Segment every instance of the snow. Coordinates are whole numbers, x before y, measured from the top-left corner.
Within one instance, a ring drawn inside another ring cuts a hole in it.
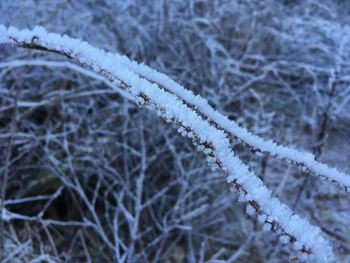
[[[266,140],[251,133],[246,129],[240,126],[235,122],[229,119],[214,109],[209,105],[208,101],[188,90],[167,76],[143,64],[139,64],[129,59],[125,56],[114,54],[115,58],[123,65],[140,75],[151,81],[160,85],[180,98],[194,106],[199,111],[209,118],[211,121],[215,122],[218,126],[250,146],[254,149],[267,153],[280,159],[284,159],[298,164],[306,168],[316,175],[325,180],[328,180],[339,185],[349,192],[350,190],[350,176],[334,168],[330,167],[325,164],[316,161],[314,155],[310,153],[299,151],[293,148],[282,146],[270,140]]]
[[[246,209],[246,213],[251,216],[254,216],[255,212],[255,210],[252,206],[248,205],[247,205]]]
[[[286,244],[289,243],[290,239],[287,235],[283,235],[279,237],[280,240],[282,244]]]
[[[308,221],[298,216],[288,207],[272,196],[271,192],[263,183],[232,151],[230,141],[225,132],[213,126],[185,104],[178,96],[190,102],[225,129],[230,131],[236,136],[254,147],[281,157],[304,162],[307,167],[338,181],[343,184],[350,186],[350,182],[346,176],[335,169],[314,161],[313,155],[280,146],[270,141],[266,141],[250,133],[211,108],[207,101],[185,89],[164,75],[156,72],[144,65],[131,62],[125,57],[109,53],[93,47],[87,43],[64,36],[47,32],[40,26],[31,31],[27,30],[20,31],[12,27],[8,29],[0,25],[0,44],[16,44],[17,42],[40,45],[47,48],[66,53],[75,58],[82,64],[91,67],[95,72],[114,76],[128,87],[128,91],[136,97],[140,98],[140,94],[144,94],[149,99],[148,106],[158,111],[160,115],[168,121],[179,123],[192,131],[181,133],[191,138],[198,137],[200,142],[205,142],[214,146],[210,151],[203,150],[205,154],[213,153],[215,157],[208,156],[209,164],[219,160],[221,164],[221,169],[227,174],[229,183],[235,180],[243,189],[240,193],[240,200],[246,202],[254,200],[259,206],[258,211],[254,211],[259,215],[265,215],[269,222],[276,222],[287,233],[298,240],[294,244],[298,251],[303,246],[311,249],[313,256],[317,258],[317,262],[334,262],[334,257],[331,246],[317,227],[311,225]],[[152,78],[155,82],[160,83],[168,89],[161,89],[157,84],[149,82],[147,78]],[[248,206],[248,213],[253,214],[254,207]],[[144,74],[147,79],[138,76]]]

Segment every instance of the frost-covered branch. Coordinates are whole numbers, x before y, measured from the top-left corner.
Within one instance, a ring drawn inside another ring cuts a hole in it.
[[[231,137],[248,146],[255,152],[259,152],[280,159],[285,160],[292,164],[302,167],[304,170],[325,180],[333,183],[344,189],[348,192],[350,191],[350,175],[340,171],[323,163],[316,161],[314,155],[310,153],[300,151],[293,148],[280,145],[273,141],[264,139],[251,133],[246,129],[239,126],[236,122],[229,119],[210,106],[207,100],[199,96],[194,95],[192,91],[188,90],[167,76],[143,64],[139,64],[130,60],[125,56],[121,56],[115,53],[116,58],[120,63],[141,76],[150,81],[157,84],[161,87],[177,96],[187,103],[185,104],[202,116],[202,118],[207,119],[216,127],[228,133]]]
[[[9,69],[26,66],[42,66],[54,68],[66,68],[71,70],[82,74],[93,79],[99,80],[120,94],[124,97],[132,101],[136,102],[134,97],[129,94],[129,93],[122,89],[117,86],[113,85],[105,78],[99,74],[75,64],[71,63],[67,61],[52,61],[46,60],[35,59],[31,60],[12,60],[8,62],[0,62],[0,68],[4,68]]]
[[[126,89],[135,96],[139,104],[147,106],[155,110],[168,122],[173,123],[181,134],[190,138],[197,147],[197,149],[205,154],[210,165],[216,167],[227,176],[227,180],[240,195],[239,200],[247,203],[247,214],[256,214],[265,227],[277,233],[283,243],[292,243],[294,248],[302,253],[302,257],[306,256],[319,262],[331,262],[335,260],[331,247],[318,228],[313,226],[306,220],[301,218],[276,198],[272,197],[272,193],[255,174],[250,171],[232,151],[229,138],[226,130],[220,129],[208,121],[200,112],[205,110],[207,115],[213,114],[206,101],[198,97],[190,97],[189,101],[194,105],[192,99],[198,99],[200,108],[199,112],[186,102],[190,93],[184,92],[186,101],[173,94],[177,89],[172,93],[140,76],[129,68],[124,66],[115,55],[95,48],[84,42],[55,34],[48,33],[42,28],[37,27],[32,31],[26,30],[20,31],[13,27],[7,28],[0,26],[0,43],[51,51],[78,60],[80,64],[87,67],[109,79],[113,83]],[[272,147],[278,149],[276,145],[268,143],[265,150],[270,152]],[[257,142],[265,144],[254,136],[250,136],[253,145]],[[312,156],[306,154],[308,162],[312,160]],[[244,137],[248,134],[243,133],[241,140],[249,140]],[[90,203],[86,198],[86,204],[90,207]],[[221,117],[214,115],[213,120]],[[291,156],[295,159],[295,151]],[[282,150],[285,155],[290,156]],[[336,179],[340,180],[338,175]]]

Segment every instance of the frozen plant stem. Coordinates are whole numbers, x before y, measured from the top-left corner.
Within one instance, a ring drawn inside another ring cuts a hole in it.
[[[0,25],[0,44],[10,44],[22,47],[43,50],[61,54],[76,60],[82,65],[102,75],[113,83],[125,89],[135,97],[139,105],[146,106],[154,110],[168,122],[176,126],[179,133],[191,139],[196,148],[205,154],[210,165],[220,170],[227,178],[227,182],[240,194],[239,201],[247,203],[247,213],[251,215],[257,215],[260,222],[264,224],[264,228],[277,233],[282,243],[291,243],[294,249],[300,253],[300,259],[321,262],[332,262],[336,261],[329,243],[323,236],[319,228],[311,225],[309,221],[298,216],[288,207],[280,202],[263,183],[232,151],[230,141],[230,135],[227,130],[218,127],[216,118],[226,118],[215,114],[208,118],[204,113],[210,113],[209,104],[201,104],[203,112],[196,110],[200,107],[194,107],[191,98],[184,99],[173,91],[166,90],[163,85],[159,85],[155,82],[149,80],[123,64],[119,56],[93,47],[85,42],[56,34],[48,33],[41,27],[37,27],[33,30],[19,30],[13,27],[7,28]],[[265,144],[254,136],[255,142],[266,146],[267,150],[280,149],[275,145]],[[140,175],[138,190],[142,194],[142,174]],[[343,175],[337,176],[333,175],[343,183]],[[306,155],[309,162],[313,165],[311,155]],[[199,101],[206,102],[206,100],[196,96]],[[290,156],[297,156],[297,152],[292,152]],[[132,232],[138,227],[136,221]],[[215,120],[214,124],[210,119]],[[158,77],[155,72],[154,77]]]
[[[310,153],[300,151],[293,148],[280,145],[270,140],[266,140],[251,133],[250,132],[211,107],[206,99],[194,94],[164,74],[160,73],[144,64],[140,64],[131,60],[125,56],[114,54],[119,63],[125,66],[150,82],[155,83],[169,92],[174,94],[180,99],[189,107],[203,118],[209,121],[213,126],[226,132],[232,138],[244,144],[255,153],[262,153],[288,162],[294,165],[301,167],[309,173],[318,177],[325,181],[329,181],[348,192],[350,191],[350,175],[347,174],[325,164],[317,161],[318,153],[314,155]]]

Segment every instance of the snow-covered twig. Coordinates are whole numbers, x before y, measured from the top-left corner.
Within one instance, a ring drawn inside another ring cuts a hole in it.
[[[319,228],[313,226],[306,220],[301,218],[276,198],[272,197],[271,192],[262,182],[232,151],[229,138],[224,130],[219,129],[200,114],[197,110],[174,94],[140,76],[129,68],[124,66],[114,54],[95,48],[85,42],[56,34],[48,33],[42,28],[38,27],[31,31],[27,30],[20,31],[14,27],[6,28],[0,25],[0,44],[11,44],[22,47],[50,51],[78,60],[80,64],[87,67],[109,79],[113,83],[126,89],[135,96],[139,104],[147,106],[155,110],[168,122],[173,123],[181,134],[191,139],[199,151],[203,152],[206,156],[209,164],[217,168],[227,176],[227,181],[240,195],[239,200],[247,203],[247,214],[257,214],[258,218],[266,227],[279,235],[282,242],[290,242],[296,250],[301,252],[302,257],[306,256],[318,262],[331,262],[335,260],[330,244],[323,236]],[[280,149],[275,145],[270,143],[266,144],[253,136],[246,138],[242,134],[242,130],[239,130],[245,140],[254,139],[251,144],[261,143],[266,146],[266,150],[273,148]],[[206,101],[197,96],[188,99],[194,105],[192,99],[196,98],[200,103],[201,111],[211,112]],[[280,152],[296,158],[297,152],[285,153],[286,149]],[[311,155],[306,155],[312,161]],[[187,90],[183,95],[188,96]],[[213,119],[220,118],[215,115]]]
[[[82,74],[94,79],[101,81],[127,99],[136,102],[134,97],[129,94],[129,93],[122,89],[117,86],[113,85],[105,78],[99,74],[75,64],[71,63],[67,61],[53,61],[38,59],[33,59],[31,60],[12,60],[8,62],[0,62],[0,68],[5,68],[9,69],[14,68],[26,66],[43,66],[53,68],[57,67],[58,68],[66,68],[71,70]]]
[[[234,121],[229,119],[225,116],[211,107],[207,100],[200,96],[196,95],[191,91],[186,89],[166,75],[155,70],[144,64],[140,64],[134,61],[131,61],[128,57],[115,54],[116,59],[120,63],[144,78],[158,85],[168,91],[174,94],[184,101],[191,108],[200,114],[204,119],[208,119],[214,126],[227,132],[231,137],[248,146],[255,152],[260,152],[279,159],[284,160],[301,167],[308,172],[325,180],[333,183],[344,189],[348,192],[350,191],[350,175],[340,171],[323,163],[316,161],[314,155],[310,153],[297,150],[293,148],[280,145],[273,141],[264,139],[251,133],[246,129],[240,126]]]

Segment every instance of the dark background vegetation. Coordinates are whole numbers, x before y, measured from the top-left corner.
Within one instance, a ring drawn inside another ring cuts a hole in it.
[[[230,192],[223,177],[207,168],[204,157],[197,153],[189,140],[183,138],[154,113],[140,108],[131,100],[112,89],[100,80],[65,67],[31,66],[14,67],[14,60],[66,61],[65,57],[36,51],[1,47],[0,58],[0,149],[1,199],[5,204],[1,223],[2,257],[10,262],[114,262],[124,260],[130,262],[236,262],[288,262],[293,255],[289,247],[281,245],[273,234],[262,231],[256,220],[245,215],[244,207],[236,202],[236,194]],[[0,5],[0,23],[25,28],[41,25],[52,31],[83,39],[100,48],[124,54],[167,74],[187,88],[204,97],[218,110],[256,134],[283,144],[314,153],[321,161],[350,173],[350,87],[350,49],[350,4],[346,1],[267,1],[180,0],[140,1],[91,1],[55,0],[51,1],[1,0]],[[237,144],[234,148],[239,155],[285,203],[322,229],[334,246],[336,254],[342,262],[350,262],[350,202],[348,194],[280,161],[263,156],[258,158],[242,145]]]

